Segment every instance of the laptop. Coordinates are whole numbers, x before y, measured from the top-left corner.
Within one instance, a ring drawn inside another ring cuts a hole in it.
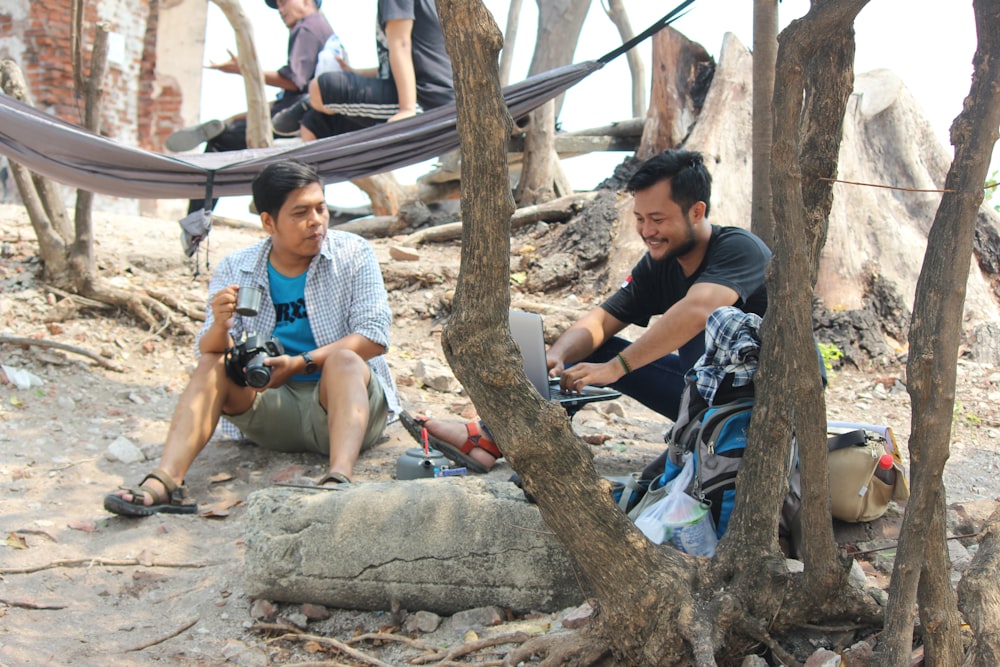
[[[621,396],[620,392],[609,388],[587,385],[578,392],[566,392],[561,389],[558,378],[550,378],[548,374],[542,319],[540,315],[523,311],[509,310],[509,324],[512,337],[519,348],[523,359],[524,370],[528,378],[542,397],[560,404],[572,415],[585,404],[597,401],[611,400]]]

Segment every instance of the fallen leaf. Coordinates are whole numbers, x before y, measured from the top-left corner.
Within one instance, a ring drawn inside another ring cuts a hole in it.
[[[472,629],[470,629],[464,633],[463,637],[463,641],[467,643],[478,641],[479,637],[477,633]]]
[[[611,436],[607,434],[589,434],[581,437],[587,443],[591,445],[601,445],[605,442],[611,439]]]
[[[242,500],[238,499],[234,499],[232,500],[221,501],[212,505],[203,511],[199,512],[199,516],[206,518],[223,518],[228,517],[231,508],[242,503]]]
[[[231,480],[235,477],[231,473],[225,472],[221,472],[213,475],[209,478],[210,483],[219,483]]]
[[[54,335],[58,335],[64,333],[64,328],[60,325],[54,322],[46,323],[46,327],[50,334]]]
[[[26,538],[14,532],[10,532],[5,542],[6,546],[16,549],[28,549],[28,544]]]
[[[82,531],[88,533],[93,533],[97,530],[96,522],[92,520],[70,520],[67,525],[70,529]]]
[[[147,353],[151,353],[155,351],[156,346],[154,341],[148,340],[150,341],[145,341],[142,345],[142,349]]]
[[[20,408],[24,406],[23,401],[16,395],[11,395],[10,400],[10,404],[14,407]]]
[[[323,650],[322,645],[315,641],[310,640],[303,645],[303,649],[310,654],[314,654],[319,652]]]

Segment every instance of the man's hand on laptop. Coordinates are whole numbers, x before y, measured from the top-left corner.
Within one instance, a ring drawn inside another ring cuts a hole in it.
[[[624,374],[623,370],[615,359],[610,362],[600,363],[578,363],[563,371],[560,378],[560,385],[563,390],[581,392],[586,385],[606,386],[621,378]]]

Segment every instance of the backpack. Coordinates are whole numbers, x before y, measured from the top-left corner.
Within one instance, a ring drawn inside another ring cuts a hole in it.
[[[726,532],[736,497],[736,479],[747,444],[747,433],[754,401],[743,399],[701,409],[695,416],[684,422],[678,421],[665,438],[668,445],[666,451],[640,474],[633,485],[625,484],[624,503],[634,502],[626,513],[634,520],[648,507],[666,495],[670,483],[682,470],[686,454],[691,454],[695,460],[695,475],[687,490],[688,494],[709,506],[716,533],[719,538]],[[781,533],[788,535],[792,533],[800,502],[800,493],[797,470],[790,462],[789,488],[782,511]],[[635,498],[642,490],[644,481],[646,485],[645,492],[636,503]]]

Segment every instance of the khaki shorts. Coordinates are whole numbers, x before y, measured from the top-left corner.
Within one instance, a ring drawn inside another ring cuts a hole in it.
[[[244,437],[269,450],[288,452],[312,452],[329,455],[329,443],[327,413],[319,402],[319,382],[303,381],[291,381],[281,387],[258,393],[250,409],[240,415],[222,416],[243,432]],[[371,447],[379,440],[386,425],[388,407],[382,386],[376,375],[372,372],[368,387],[369,422],[362,443],[362,451]]]

